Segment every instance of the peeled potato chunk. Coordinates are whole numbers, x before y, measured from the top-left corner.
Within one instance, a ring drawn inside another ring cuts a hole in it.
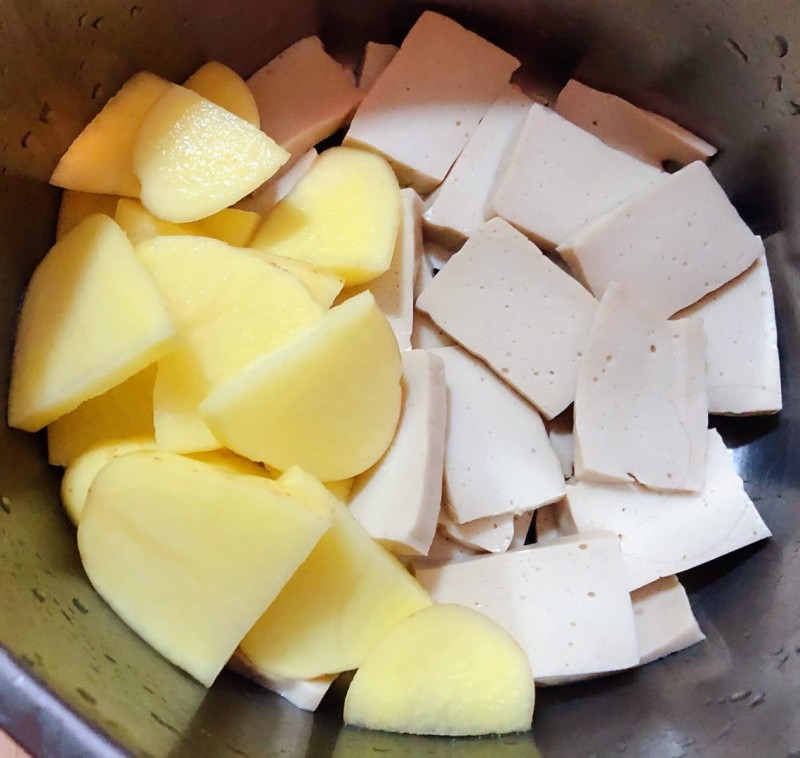
[[[207,217],[239,201],[273,175],[290,156],[258,128],[190,90],[172,85],[148,113],[139,130],[133,154],[134,170],[141,183],[141,199],[144,206],[158,218],[176,223],[190,222]]]
[[[303,261],[273,254],[258,250],[252,252],[262,260],[273,264],[293,274],[302,281],[314,299],[324,307],[329,308],[342,290],[344,285],[343,279],[330,271]]]
[[[252,242],[251,247],[327,268],[343,278],[347,286],[367,282],[385,272],[390,267],[400,220],[400,194],[398,182],[388,163],[378,156],[355,148],[338,147],[327,150],[316,159],[311,167],[284,199],[268,214]]]
[[[260,128],[260,118],[258,108],[254,97],[244,80],[230,68],[216,61],[211,61],[202,66],[185,82],[184,86],[257,127]]]
[[[155,442],[153,415],[153,393],[157,366],[153,364],[101,395],[83,403],[74,410],[49,425],[47,429],[48,445],[48,459],[50,464],[66,466],[81,453],[98,444],[127,439],[146,439]]]
[[[194,224],[199,234],[217,239],[236,247],[245,247],[251,239],[261,222],[261,216],[255,212],[231,208],[226,208],[211,216],[200,220]]]
[[[401,621],[375,646],[355,675],[345,699],[344,718],[346,724],[386,731],[416,734],[462,736],[525,731],[531,727],[535,696],[533,678],[526,654],[501,626],[477,611],[460,605],[441,604],[428,607]]]
[[[357,475],[375,463],[387,449],[393,437],[400,414],[400,357],[394,333],[369,292],[365,292],[332,309],[294,340],[252,362],[246,369],[214,389],[200,407],[208,423],[225,447],[284,472],[296,464],[321,481],[333,481]]]
[[[398,621],[431,604],[429,596],[396,558],[375,542],[326,488],[299,468],[292,468],[277,480],[291,496],[302,502],[326,504],[334,513],[333,524],[279,595],[248,633],[240,645],[240,652],[259,674],[273,678],[307,679],[357,668],[373,648]]]
[[[72,190],[64,190],[62,194],[57,223],[56,237],[57,241],[81,222],[91,215],[98,213],[104,214],[113,218],[119,198],[115,195],[89,193]]]
[[[68,465],[62,478],[61,491],[62,502],[69,517],[75,526],[79,525],[89,489],[100,470],[112,460],[130,453],[156,449],[155,440],[146,438],[131,438],[126,440],[117,440],[98,444],[88,449],[79,455]]]
[[[140,190],[140,184],[133,167],[133,152],[138,130],[146,115],[153,105],[171,86],[166,80],[147,72],[139,72],[127,81],[116,95],[109,100],[100,112],[84,129],[72,143],[57,165],[49,182],[56,186],[88,193],[100,193],[138,197]]]
[[[115,221],[125,232],[132,244],[136,246],[158,236],[198,235],[200,232],[199,227],[193,224],[176,224],[159,219],[147,210],[138,200],[129,198],[121,198],[118,202],[113,216]]]
[[[111,389],[164,355],[174,346],[175,330],[158,288],[149,273],[139,262],[127,237],[111,219],[102,215],[92,215],[55,245],[37,267],[27,289],[19,318],[10,385],[8,419],[10,425],[28,431],[36,431],[76,408],[82,403]]]
[[[226,472],[218,467],[167,453],[139,452],[114,459],[99,471],[90,488],[77,534],[82,563],[93,586],[126,623],[160,653],[206,686],[210,686],[248,630],[267,608],[330,526],[332,513],[325,505],[297,500],[269,479]]]

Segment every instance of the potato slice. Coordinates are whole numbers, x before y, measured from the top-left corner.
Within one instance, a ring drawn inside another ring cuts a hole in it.
[[[137,246],[144,242],[159,236],[199,235],[199,228],[192,224],[176,224],[164,221],[154,216],[136,199],[123,198],[118,201],[113,217],[115,221],[125,232],[133,245]]]
[[[85,220],[53,247],[36,269],[27,289],[19,318],[9,394],[9,425],[28,431],[36,431],[76,408],[82,403],[109,390],[161,357],[174,347],[175,329],[157,287],[146,269],[139,263],[125,234],[110,218],[95,214]]]
[[[288,159],[289,155],[258,128],[191,91],[177,86],[172,86],[148,113],[139,130],[134,150],[133,163],[135,172],[141,182],[141,198],[143,205],[157,217],[176,223],[195,221],[213,214],[237,202],[254,190],[275,173]]]
[[[62,194],[57,223],[56,237],[57,241],[81,222],[91,215],[101,213],[113,218],[115,213],[119,197],[115,195],[89,193],[72,190],[65,190]]]
[[[282,345],[320,318],[324,311],[299,280],[282,269],[264,262],[242,249],[237,249],[216,240],[185,236],[181,237],[161,237],[140,245],[136,252],[142,262],[152,274],[162,292],[185,343],[197,357],[203,374],[211,384],[224,381],[242,369],[253,359]]]
[[[533,677],[525,653],[503,628],[479,612],[463,606],[443,604],[431,606],[398,623],[372,651],[355,675],[345,700],[344,719],[346,724],[401,733],[458,736],[525,731],[531,727],[535,696]]]
[[[258,109],[255,99],[244,80],[234,71],[228,67],[216,61],[210,61],[202,66],[184,83],[185,87],[259,128],[260,128],[260,118]]]
[[[204,219],[198,220],[195,224],[199,234],[217,239],[236,247],[245,247],[252,238],[262,220],[260,215],[252,211],[248,211],[231,208],[225,208],[217,213]]]
[[[171,86],[166,80],[147,72],[139,72],[127,81],[116,95],[109,100],[100,112],[84,129],[72,143],[57,165],[50,179],[50,184],[83,192],[100,193],[138,197],[140,190],[140,183],[134,171],[132,159],[138,130],[146,115],[153,105]]]
[[[155,434],[153,420],[153,392],[157,365],[153,364],[101,395],[83,403],[74,410],[50,424],[47,429],[49,464],[66,466],[79,455],[98,444],[127,439],[145,439],[155,443]]]
[[[217,450],[194,453],[187,456],[193,460],[203,462],[229,472],[243,474],[253,476],[262,476],[271,479],[265,467],[240,456],[227,449],[219,449]]]
[[[155,440],[146,438],[131,438],[126,440],[117,440],[98,444],[88,449],[76,457],[66,468],[61,485],[61,496],[63,505],[72,523],[77,527],[80,522],[82,513],[90,487],[99,471],[112,460],[130,453],[152,450],[156,448]]]
[[[347,504],[355,482],[355,478],[348,478],[341,480],[333,481],[324,483],[329,492],[341,502]]]
[[[227,447],[247,457],[284,471],[297,464],[323,482],[356,476],[374,464],[389,447],[399,419],[401,400],[400,378],[401,372],[400,357],[393,331],[369,292],[362,293],[329,311],[297,339],[263,356],[209,394],[200,408],[214,433]]]
[[[156,436],[161,446],[174,452],[192,452],[212,449],[222,446],[207,428],[199,413],[199,405],[214,385],[226,380],[244,368],[251,361],[283,344],[321,317],[324,311],[298,279],[284,270],[260,260],[249,252],[208,238],[175,236],[157,238],[139,246],[136,253],[154,276],[165,297],[183,339],[183,346],[160,363],[154,394]]]
[[[385,272],[390,266],[400,221],[400,194],[397,180],[387,162],[378,156],[357,149],[341,147],[327,150],[318,157],[306,174],[291,191],[267,216],[250,247],[287,257],[299,259],[331,270],[343,278],[348,286],[368,281]]]
[[[160,653],[207,686],[213,682],[249,628],[267,608],[330,526],[332,515],[327,504],[307,502],[289,497],[281,487],[267,478],[228,473],[215,466],[164,453],[142,451],[114,459],[98,473],[89,491],[78,532],[78,545],[85,570],[94,587],[120,617]]]
[[[262,260],[277,266],[293,274],[302,281],[316,301],[325,308],[329,308],[342,290],[344,285],[344,280],[329,270],[313,265],[301,260],[293,259],[259,250],[254,250],[253,253]]]
[[[398,621],[431,604],[429,596],[394,557],[372,540],[341,503],[337,501],[325,487],[300,469],[292,468],[277,481],[289,495],[301,502],[326,504],[335,511],[333,524],[280,594],[240,643],[240,652],[257,672],[272,678],[306,679],[358,668],[373,648]]]

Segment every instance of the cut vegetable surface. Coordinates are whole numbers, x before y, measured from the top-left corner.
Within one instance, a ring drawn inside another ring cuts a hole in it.
[[[706,359],[709,414],[765,414],[778,412],[782,406],[782,395],[775,312],[769,271],[766,257],[762,255],[750,269],[719,289],[711,293],[692,306],[679,312],[674,318],[701,318],[707,338]]]
[[[550,543],[433,567],[419,567],[415,575],[437,602],[462,604],[481,611],[505,628],[525,650],[536,681],[552,684],[590,675],[628,668],[638,664],[639,656],[633,614],[624,565],[617,537],[609,533],[594,533],[554,541]]]
[[[175,345],[175,329],[157,286],[148,272],[137,259],[130,243],[120,228],[106,216],[94,215],[82,222],[53,247],[36,269],[27,289],[19,318],[9,393],[9,425],[29,431],[36,431],[89,400],[113,388],[168,352]]]
[[[300,40],[282,52],[248,79],[247,83],[259,107],[262,129],[291,154],[294,160],[340,128],[361,100],[362,95],[337,61],[327,54],[319,38],[313,35]]]
[[[705,337],[700,319],[686,319],[670,322],[653,314],[637,302],[619,285],[612,283],[607,289],[596,315],[579,369],[575,408],[575,474],[579,480],[614,482],[636,481],[652,489],[700,491],[704,485],[707,414],[705,355]]]
[[[428,193],[441,182],[488,109],[507,84],[519,61],[454,21],[432,11],[425,11],[408,34],[399,51],[370,90],[355,114],[344,144],[367,147],[385,156],[391,162],[402,182],[422,193]]]
[[[572,78],[560,93],[554,107],[558,113],[576,125],[598,137],[606,143],[658,168],[668,161],[685,165],[697,160],[706,161],[717,153],[716,148],[667,118],[640,108],[617,96],[591,88]]]
[[[254,248],[327,268],[342,277],[348,285],[359,284],[375,278],[387,270],[391,263],[400,221],[400,194],[396,178],[384,160],[367,152],[350,148],[334,148],[321,155],[289,194],[269,213],[250,246]]]
[[[66,189],[62,194],[58,217],[56,235],[56,241],[60,240],[65,234],[91,215],[98,213],[113,217],[120,197],[113,195],[90,193]]]
[[[76,457],[65,470],[61,486],[62,503],[75,527],[79,525],[89,489],[100,470],[113,459],[134,452],[155,450],[156,446],[154,438],[131,438],[124,440],[117,440],[101,443],[86,450]]]
[[[379,462],[356,480],[349,510],[371,536],[398,554],[427,554],[435,533],[440,508],[447,418],[447,390],[442,360],[426,351],[415,350],[403,353],[403,404],[399,424],[391,446]]]
[[[659,578],[684,571],[770,536],[770,532],[743,487],[742,481],[736,472],[729,452],[715,430],[709,430],[704,490],[698,494],[658,493],[637,485],[605,485],[581,482],[567,487],[566,516],[580,533],[597,529],[606,529],[619,535],[630,589],[636,589]]]
[[[274,174],[288,160],[288,154],[258,128],[190,90],[173,85],[153,106],[142,123],[137,136],[133,156],[134,170],[141,183],[141,201],[147,209],[161,219],[177,223],[194,221],[211,215],[242,199]]]
[[[255,212],[263,217],[283,199],[306,173],[318,156],[316,149],[312,148],[301,156],[291,165],[285,164],[283,168],[269,180],[251,194],[237,203],[234,207]]]
[[[135,453],[112,460],[99,472],[89,491],[77,536],[83,565],[95,589],[129,625],[162,654],[208,687],[229,659],[240,639],[270,604],[331,524],[332,512],[325,504],[292,498],[281,487],[265,478],[228,473],[214,466],[163,453]]]
[[[51,465],[66,465],[87,449],[101,443],[126,439],[148,439],[155,443],[153,416],[153,393],[156,374],[156,365],[152,365],[99,396],[85,402],[73,411],[60,418],[48,426],[48,460]]]
[[[530,110],[520,135],[507,159],[488,203],[488,214],[501,216],[546,248],[552,249],[566,238],[572,230],[615,207],[622,201],[662,180],[665,175],[657,169],[605,144],[544,106],[535,103]]]
[[[532,676],[524,653],[511,636],[499,625],[474,610],[456,605],[438,605],[420,611],[397,625],[375,648],[354,677],[345,700],[344,723],[368,728],[407,733],[458,736],[526,731],[530,728],[535,696]]]
[[[538,407],[547,419],[557,415],[574,401],[579,361],[597,308],[597,302],[582,286],[545,257],[535,245],[501,219],[493,219],[485,224],[444,267],[417,299],[416,307],[426,313],[455,340],[488,363],[497,374]]]
[[[252,124],[256,127],[260,127],[260,119],[258,107],[252,94],[244,80],[230,68],[216,61],[211,61],[200,67],[184,84],[186,88],[191,90],[208,100]]]
[[[298,279],[283,269],[260,260],[249,252],[208,238],[171,236],[157,238],[137,247],[137,254],[154,276],[166,300],[182,338],[182,346],[160,363],[154,396],[156,434],[161,446],[178,453],[219,448],[216,437],[207,430],[199,411],[200,404],[212,388],[245,368],[251,361],[288,342],[322,316],[324,311]]]
[[[748,269],[764,251],[762,240],[750,231],[705,164],[696,161],[577,231],[558,249],[573,270],[599,299],[612,280],[622,284],[633,295],[642,299],[653,312],[666,318],[703,297]]]
[[[457,346],[430,351],[444,362],[448,394],[447,427],[444,480],[446,495],[453,517],[460,524],[481,518],[530,510],[563,497],[565,486],[559,463],[549,443],[544,425],[537,411],[473,357]]]
[[[283,472],[297,464],[322,481],[342,479],[362,473],[383,455],[392,440],[401,411],[400,358],[393,332],[370,294],[365,292],[330,310],[297,340],[269,353],[211,392],[201,408],[214,433],[230,448],[251,459],[261,461]]]
[[[427,594],[395,558],[374,542],[352,517],[347,508],[336,500],[325,487],[301,470],[294,467],[277,481],[290,496],[302,503],[320,504],[334,511],[333,524],[276,599],[248,633],[240,645],[240,652],[258,671],[268,673],[270,677],[309,678],[354,669],[361,665],[369,653],[399,621],[431,603]]]
[[[56,186],[88,193],[100,193],[138,197],[140,190],[140,183],[134,171],[133,154],[139,128],[153,105],[171,87],[167,81],[147,72],[139,72],[127,81],[116,95],[109,100],[98,115],[87,125],[70,146],[56,167],[49,182]]]

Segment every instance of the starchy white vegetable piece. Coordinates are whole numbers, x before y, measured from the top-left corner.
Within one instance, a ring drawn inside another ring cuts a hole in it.
[[[574,471],[574,437],[573,432],[574,422],[572,409],[568,409],[546,423],[549,441],[560,463],[565,479],[572,478]]]
[[[259,673],[253,664],[238,650],[229,663],[228,667],[270,691],[278,695],[302,710],[312,712],[316,711],[324,697],[337,677],[332,675],[306,679],[277,678]]]
[[[644,300],[652,311],[667,318],[726,283],[750,267],[764,251],[762,240],[750,231],[706,165],[700,162],[695,162],[617,207],[605,216],[587,225],[558,248],[573,270],[599,299],[611,281],[617,281]]]
[[[604,529],[619,535],[628,578],[628,589],[634,590],[659,578],[684,571],[770,536],[770,532],[744,490],[741,478],[736,473],[730,453],[715,430],[709,430],[705,487],[701,493],[658,493],[635,484],[607,485],[583,482],[567,486],[567,497],[564,507],[579,532]]]
[[[27,286],[18,319],[8,398],[8,424],[32,433],[74,410],[83,403],[112,389],[174,349],[177,339],[176,330],[158,288],[147,270],[139,262],[125,233],[107,215],[95,214],[85,219],[57,242],[37,266]]]
[[[572,79],[565,86],[560,93],[554,107],[559,114],[573,123],[596,136],[612,147],[626,152],[641,160],[661,168],[664,162],[672,161],[685,165],[697,160],[706,161],[717,153],[716,148],[674,122],[660,115],[638,107],[615,95],[594,89]]]
[[[702,319],[707,338],[706,361],[709,414],[766,414],[778,412],[782,406],[782,397],[776,323],[772,289],[766,256],[762,254],[753,266],[738,277],[677,314],[675,318],[696,317]]]
[[[606,482],[637,482],[653,489],[668,491],[701,491],[704,482],[707,417],[707,401],[705,387],[705,336],[699,318],[671,322],[654,315],[636,301],[618,284],[612,282],[603,297],[579,367],[575,407],[575,475],[579,480]]]
[[[277,482],[298,502],[327,504],[333,511],[333,524],[278,596],[255,623],[240,644],[240,651],[260,673],[274,677],[309,678],[352,670],[360,666],[372,650],[400,620],[431,604],[430,598],[417,582],[394,557],[374,541],[354,519],[346,506],[336,500],[322,484],[295,467],[283,474]]]
[[[411,29],[395,57],[375,83],[356,112],[344,143],[369,148],[382,154],[392,163],[402,183],[413,187],[425,195],[441,182],[492,103],[507,85],[512,73],[520,65],[518,60],[450,19],[427,10]]]
[[[530,728],[535,699],[533,678],[524,652],[513,638],[499,625],[483,614],[459,604],[430,606],[399,622],[375,647],[353,678],[344,703],[344,723],[372,729],[404,733],[456,736],[495,734],[525,731]]]
[[[520,135],[508,156],[487,205],[487,216],[498,215],[522,230],[539,244],[550,249],[555,248],[577,227],[617,206],[622,201],[661,181],[665,175],[659,170],[609,146],[544,106],[534,103],[528,114]]]
[[[390,267],[385,273],[363,285],[358,285],[346,291],[348,296],[367,290],[371,291],[377,304],[388,320],[397,339],[400,351],[407,351],[411,349],[411,337],[413,329],[414,307],[414,288],[417,271],[422,254],[421,200],[414,190],[405,189],[400,192],[402,205],[398,232]]]
[[[527,654],[537,683],[556,684],[559,680],[629,668],[638,664],[639,656],[632,608],[618,539],[612,534],[596,533],[560,539],[541,546],[535,545],[511,552],[491,555],[439,566],[418,568],[415,575],[437,602],[462,604],[480,610],[510,632]]]
[[[268,478],[231,473],[216,466],[165,453],[137,452],[114,459],[101,469],[90,487],[77,534],[82,563],[94,588],[128,624],[160,653],[209,687],[235,650],[238,643],[282,589],[331,525],[332,509],[324,504],[306,502],[290,496]]]
[[[436,356],[423,350],[411,350],[403,354],[403,402],[399,424],[390,447],[377,464],[356,479],[350,501],[350,512],[371,536],[393,552],[405,555],[427,555],[433,539],[440,510],[447,416],[447,391],[443,362]]]
[[[89,448],[101,443],[130,438],[155,440],[153,417],[153,394],[157,363],[146,368],[105,393],[83,403],[73,411],[58,419],[47,427],[48,461],[51,465],[65,466]]]
[[[493,219],[480,228],[418,297],[416,307],[426,313],[455,340],[487,362],[503,379],[534,404],[548,420],[565,410],[574,400],[579,361],[597,308],[597,302],[583,287],[553,263],[531,242],[501,219]]]
[[[443,508],[439,518],[440,525],[450,538],[468,547],[472,547],[482,552],[495,553],[506,552],[510,547],[515,535],[515,517],[513,513],[502,514],[497,516],[480,518],[463,524],[458,523],[448,514],[449,508]]]
[[[694,616],[685,590],[676,576],[667,576],[640,588],[631,593],[640,655],[640,664],[645,664],[679,651],[703,641],[705,637]]]
[[[455,344],[446,334],[443,330],[438,327],[427,314],[415,309],[413,315],[413,325],[411,339],[411,346],[415,349],[430,349],[451,346]],[[434,278],[434,271],[428,256],[424,254],[420,257],[415,283],[415,300]]]
[[[379,76],[386,68],[398,52],[399,48],[391,44],[384,44],[370,41],[366,44],[360,67],[360,73],[358,86],[364,92],[369,91]]]
[[[559,463],[549,443],[542,420],[534,408],[507,386],[480,362],[457,346],[430,350],[444,362],[448,393],[448,409],[444,483],[446,495],[455,521],[462,524],[480,518],[529,511],[563,497],[565,486]]]
[[[308,171],[318,156],[316,148],[311,148],[286,169],[281,171],[248,196],[237,203],[235,207],[239,209],[252,211],[257,213],[263,217],[283,199],[294,187],[297,183]]]
[[[245,197],[277,172],[287,161],[289,154],[255,126],[194,92],[179,86],[171,85],[150,109],[139,127],[133,152],[133,169],[141,184],[140,198],[143,206],[156,217],[174,223],[198,221],[221,211]]]
[[[498,174],[504,156],[511,147],[532,104],[532,100],[515,87],[510,86],[495,101],[478,126],[437,191],[435,200],[425,212],[426,230],[432,234],[454,243],[460,243],[479,229],[486,219],[486,208],[489,196]]]
[[[352,82],[339,63],[327,54],[319,38],[312,36],[300,40],[282,52],[248,79],[247,83],[255,98],[261,118],[261,128],[296,159],[342,126],[361,100],[363,94]]]

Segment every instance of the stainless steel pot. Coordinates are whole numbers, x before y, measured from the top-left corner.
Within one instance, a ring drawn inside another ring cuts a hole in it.
[[[719,423],[754,499],[776,537],[770,542],[691,573],[686,580],[709,642],[639,671],[589,683],[540,692],[533,736],[458,742],[343,731],[334,706],[311,717],[233,675],[225,674],[208,693],[150,650],[119,621],[91,589],[79,565],[73,531],[58,504],[58,472],[46,466],[44,440],[0,428],[0,724],[34,754],[51,756],[132,754],[160,756],[373,755],[376,750],[402,756],[439,755],[531,756],[539,748],[544,756],[706,756],[787,758],[800,755],[800,468],[797,458],[800,418],[800,3],[792,0],[451,0],[434,5],[516,53],[537,77],[556,84],[572,73],[680,121],[722,148],[713,169],[747,220],[766,238],[775,284],[786,407],[779,418],[723,420]],[[366,3],[362,0],[171,0],[0,0],[0,315],[2,384],[6,386],[16,311],[25,283],[51,241],[59,193],[45,184],[54,162],[85,122],[130,74],[141,67],[178,80],[206,59],[218,59],[248,74],[293,40],[318,31],[335,53],[355,59],[365,40],[398,41],[426,4],[399,0]]]

